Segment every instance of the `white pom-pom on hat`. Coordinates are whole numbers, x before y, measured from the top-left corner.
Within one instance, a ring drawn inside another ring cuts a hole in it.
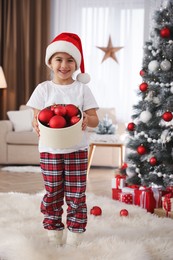
[[[65,32],[60,34],[56,37],[53,40],[48,46],[46,50],[45,62],[48,67],[50,68],[50,66],[49,61],[52,56],[53,55],[58,52],[63,52],[67,53],[73,57],[76,62],[77,68],[78,69],[80,68],[81,71],[82,72],[77,75],[76,79],[81,82],[85,84],[89,82],[90,81],[90,77],[89,74],[85,73],[84,59],[83,55],[82,44],[80,39],[78,35],[76,34]]]
[[[86,83],[90,82],[90,75],[87,73],[79,73],[76,78],[77,80],[85,84],[88,84]]]

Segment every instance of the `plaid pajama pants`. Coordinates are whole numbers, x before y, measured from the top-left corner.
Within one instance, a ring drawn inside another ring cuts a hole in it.
[[[67,219],[66,223],[69,230],[73,232],[84,232],[87,224],[87,214],[86,197],[85,193],[86,189],[86,177],[88,158],[88,150],[81,151],[83,150],[67,154],[60,154],[40,153],[40,164],[45,186],[46,192],[41,203],[41,211],[44,215],[43,225],[45,229],[52,230],[64,230],[64,225],[62,219],[64,199],[65,196],[67,207]]]

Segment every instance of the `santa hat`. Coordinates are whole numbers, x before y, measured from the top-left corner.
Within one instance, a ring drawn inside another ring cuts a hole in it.
[[[85,73],[84,60],[83,54],[82,45],[81,41],[78,35],[71,33],[63,32],[65,33],[62,33],[53,39],[53,40],[48,46],[46,50],[46,53],[45,62],[48,67],[50,67],[49,61],[52,56],[53,55],[58,52],[63,52],[67,53],[73,57],[76,62],[78,70],[80,68],[81,71],[82,72],[77,75],[77,80],[81,82],[86,84],[87,83],[90,81],[90,77],[89,74]]]

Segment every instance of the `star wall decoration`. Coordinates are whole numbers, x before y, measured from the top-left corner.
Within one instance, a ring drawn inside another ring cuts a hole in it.
[[[116,52],[117,52],[124,47],[113,47],[111,38],[109,35],[109,39],[107,47],[98,47],[98,46],[96,47],[100,49],[104,52],[105,52],[104,56],[102,60],[102,64],[106,59],[111,58],[116,62],[118,63],[117,57],[116,56]]]

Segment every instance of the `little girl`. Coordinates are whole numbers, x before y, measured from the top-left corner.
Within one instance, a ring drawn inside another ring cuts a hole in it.
[[[77,246],[81,238],[81,234],[85,232],[87,223],[86,188],[86,177],[88,158],[88,143],[86,130],[87,126],[95,128],[98,124],[98,119],[96,111],[98,107],[97,103],[91,91],[88,86],[84,84],[89,82],[89,75],[85,74],[82,46],[80,38],[75,34],[65,32],[57,36],[47,47],[45,61],[46,65],[50,68],[53,73],[53,80],[43,82],[36,87],[26,105],[34,108],[34,115],[33,126],[39,136],[39,130],[37,120],[37,116],[40,110],[54,104],[73,104],[80,108],[83,113],[83,119],[82,126],[83,134],[82,141],[75,146],[65,149],[54,149],[47,146],[43,146],[39,142],[40,164],[45,186],[46,192],[41,203],[41,211],[44,215],[43,226],[48,231],[48,235],[50,242],[54,243],[58,246],[63,244],[63,231],[65,227],[62,220],[64,197],[67,205],[67,218],[66,222],[67,232],[67,239],[66,243],[69,245]],[[81,72],[75,81],[72,77],[75,71],[80,68]]]

